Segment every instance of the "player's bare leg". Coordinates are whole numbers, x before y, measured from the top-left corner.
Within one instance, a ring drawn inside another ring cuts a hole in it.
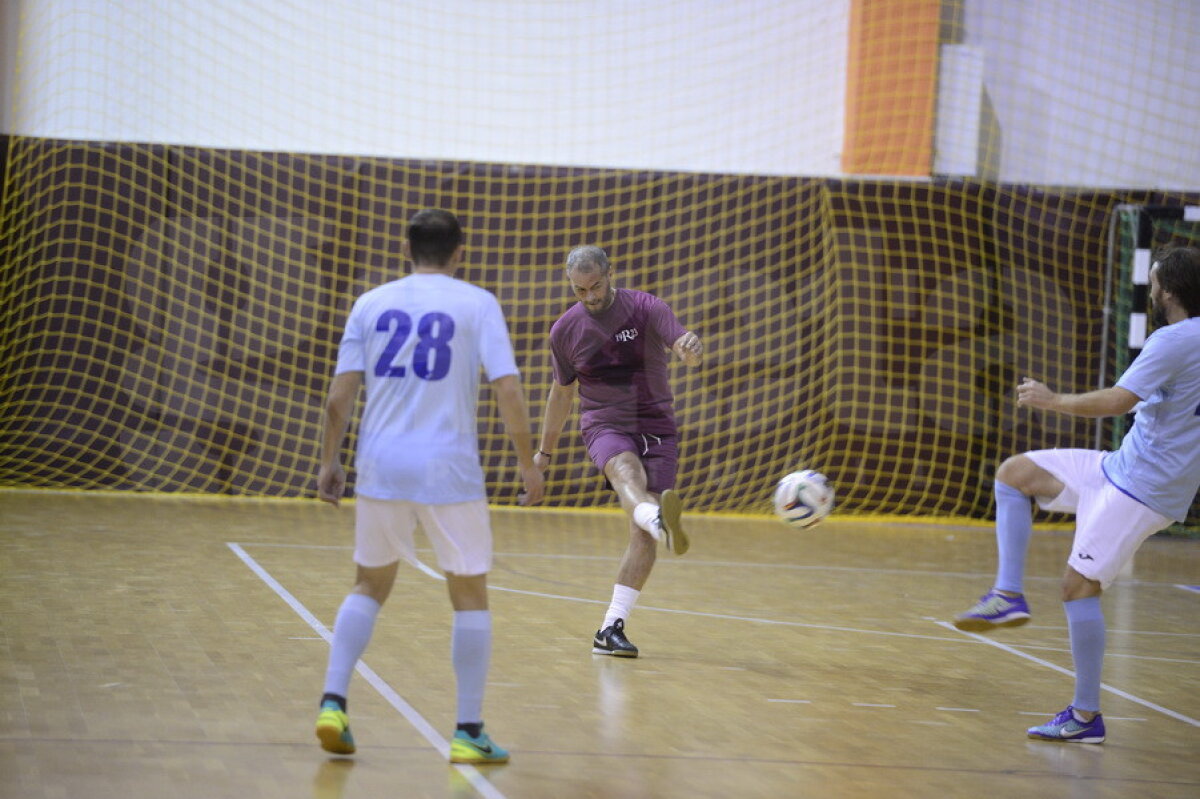
[[[633,519],[636,507],[644,503],[651,503],[657,506],[657,498],[648,491],[645,469],[639,458],[633,452],[625,451],[612,456],[604,465],[604,473],[617,495],[623,510]],[[653,535],[654,531],[646,530]]]
[[[659,497],[647,491],[645,470],[640,460],[632,452],[621,452],[609,459],[605,466],[605,475],[616,492],[628,519],[629,539],[621,561],[611,601],[600,629],[595,633],[592,653],[627,658],[638,657],[638,649],[625,637],[625,624],[655,563],[657,552],[657,541],[661,535]]]
[[[656,561],[657,543],[653,537],[630,519],[629,526],[629,541],[621,562],[617,577],[617,583],[641,591],[651,572]]]
[[[628,640],[625,634],[625,624],[655,563],[657,552],[657,541],[630,518],[628,523],[629,540],[621,561],[611,601],[600,628],[593,638],[593,654],[610,655],[625,658],[638,657],[638,648]]]
[[[381,567],[366,567],[356,564],[356,580],[352,593],[363,594],[372,598],[381,606],[385,603],[391,592],[397,574],[399,562],[397,561]]]
[[[452,607],[456,611],[481,610],[488,610],[487,575],[458,575],[451,573],[445,573],[447,588]]]
[[[678,494],[669,489],[660,496],[648,490],[645,469],[640,459],[633,452],[621,452],[609,459],[604,468],[605,476],[613,487],[624,510],[636,524],[677,555],[683,555],[689,548],[689,540],[682,528],[680,518],[682,506]]]
[[[1064,488],[1064,484],[1024,454],[1008,457],[996,471],[996,480],[1020,491],[1028,497],[1040,497],[1048,500],[1058,496]]]

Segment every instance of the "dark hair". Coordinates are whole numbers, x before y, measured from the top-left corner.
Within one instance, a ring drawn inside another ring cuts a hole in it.
[[[1172,294],[1182,306],[1189,317],[1200,317],[1200,247],[1173,247],[1162,250],[1156,259],[1158,268],[1157,277],[1161,289]]]
[[[438,266],[447,265],[455,250],[464,242],[464,235],[458,220],[451,212],[437,209],[425,209],[413,216],[409,223],[407,233],[411,256],[414,263]]]

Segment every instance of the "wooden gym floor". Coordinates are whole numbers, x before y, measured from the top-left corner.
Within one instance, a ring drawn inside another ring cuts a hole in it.
[[[624,519],[614,512],[497,509],[492,601],[496,635],[485,713],[489,729],[514,755],[506,767],[451,767],[443,758],[453,723],[453,679],[448,659],[450,612],[441,580],[405,566],[350,690],[350,713],[360,752],[348,760],[321,752],[312,731],[327,654],[328,629],[351,580],[352,503],[338,510],[314,502],[0,491],[0,797],[238,797],[511,797],[959,797],[1036,795],[1098,797],[1200,797],[1200,542],[1156,537],[1143,546],[1131,570],[1103,599],[1109,627],[1103,703],[1110,738],[1102,747],[1027,741],[1023,730],[1060,710],[1072,698],[1071,662],[1057,586],[1070,532],[1038,532],[1030,556],[1031,625],[985,637],[959,633],[946,622],[990,586],[995,547],[989,527],[831,521],[810,532],[789,531],[771,520],[686,515],[694,547],[683,559],[663,555],[628,625],[643,657],[626,662],[590,654],[590,637],[603,616],[624,537]]]

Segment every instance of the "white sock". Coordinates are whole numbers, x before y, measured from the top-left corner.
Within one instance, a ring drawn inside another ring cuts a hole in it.
[[[621,584],[615,584],[612,599],[601,628],[604,629],[610,626],[619,618],[628,621],[629,616],[639,597],[640,591]]]
[[[661,531],[659,523],[660,506],[651,502],[641,502],[633,509],[633,520],[639,527],[649,533],[658,541],[661,537]]]
[[[457,681],[457,723],[482,723],[482,707],[491,654],[492,624],[489,610],[454,611],[451,641],[453,666]]]
[[[351,677],[357,662],[369,643],[380,606],[374,599],[363,594],[351,593],[345,598],[336,616],[325,682],[324,692],[346,697]]]

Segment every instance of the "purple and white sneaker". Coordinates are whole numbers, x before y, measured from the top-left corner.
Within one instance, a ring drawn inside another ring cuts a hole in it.
[[[983,596],[975,606],[955,618],[954,625],[957,629],[970,632],[986,632],[999,627],[1015,627],[1027,623],[1031,617],[1028,606],[1023,596],[1011,597],[1002,594],[993,589]]]
[[[1045,724],[1029,728],[1027,734],[1029,738],[1041,740],[1098,744],[1104,742],[1106,733],[1102,715],[1097,713],[1091,721],[1084,721],[1077,716],[1073,706],[1069,706],[1057,715],[1052,720]]]

